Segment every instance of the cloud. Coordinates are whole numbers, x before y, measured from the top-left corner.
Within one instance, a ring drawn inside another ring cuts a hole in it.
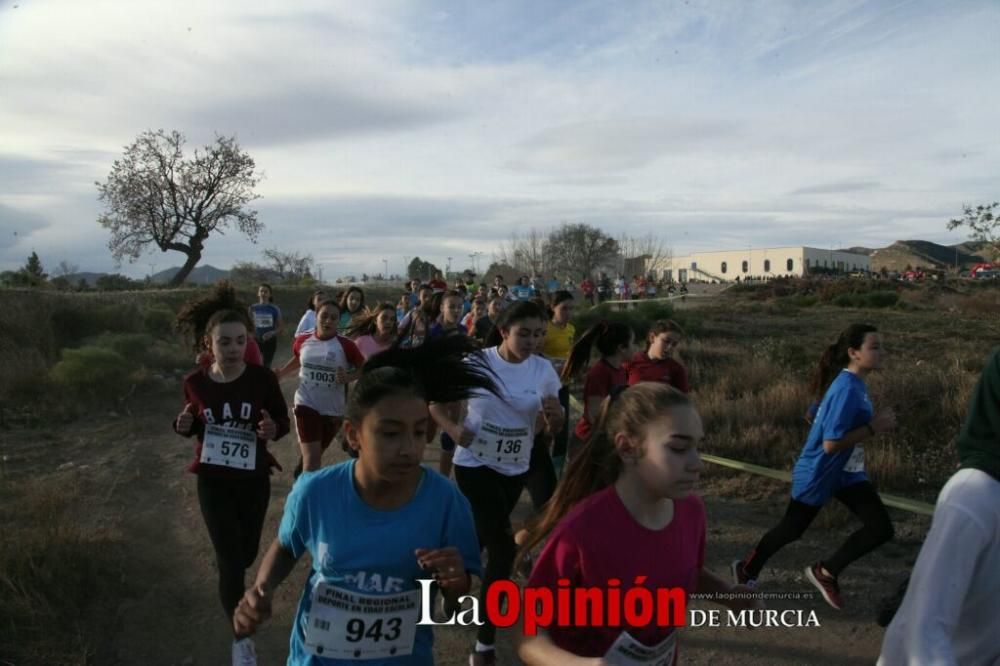
[[[796,189],[789,193],[792,196],[817,194],[834,194],[855,192],[879,189],[881,186],[879,182],[859,180],[860,181],[846,181],[831,183],[820,184]]]
[[[49,222],[41,215],[18,209],[0,203],[0,244],[0,251],[5,251],[19,245],[31,234],[49,227]]]
[[[722,120],[687,120],[668,117],[638,117],[578,123],[547,129],[532,136],[521,144],[518,156],[509,163],[510,168],[547,173],[604,173],[639,169],[664,156],[677,156],[719,144],[740,134],[735,122]]]

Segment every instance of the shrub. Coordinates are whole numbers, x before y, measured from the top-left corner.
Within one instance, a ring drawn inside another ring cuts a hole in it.
[[[99,398],[117,397],[125,393],[130,373],[136,368],[121,354],[112,350],[99,347],[88,346],[77,349],[63,349],[62,359],[50,370],[50,377],[56,385],[79,396],[93,396]]]
[[[89,345],[113,351],[134,363],[143,363],[148,356],[153,346],[154,341],[151,335],[144,333],[114,333],[106,332],[88,341]]]
[[[174,323],[176,318],[176,314],[172,309],[165,305],[160,303],[155,303],[147,306],[142,310],[143,327],[146,332],[155,337],[161,338],[172,337]]]

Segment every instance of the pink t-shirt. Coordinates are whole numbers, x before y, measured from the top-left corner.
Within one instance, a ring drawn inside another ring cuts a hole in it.
[[[354,341],[356,346],[366,360],[376,354],[389,348],[389,343],[384,344],[377,342],[373,336],[369,335],[365,335],[358,338]]]
[[[633,586],[636,576],[646,576],[645,586],[653,592],[658,588],[683,587],[689,595],[695,591],[699,574],[704,562],[705,540],[705,510],[701,498],[693,494],[674,502],[674,518],[668,526],[658,531],[651,530],[639,524],[628,511],[612,485],[596,493],[573,508],[552,532],[533,569],[528,585],[557,589],[558,578],[569,578],[570,587],[599,587],[606,590],[608,581],[613,578],[621,579],[622,595]],[[659,627],[654,624],[642,627],[549,627],[547,633],[557,646],[581,657],[603,657],[624,629],[643,645],[652,646],[663,641],[675,628]]]

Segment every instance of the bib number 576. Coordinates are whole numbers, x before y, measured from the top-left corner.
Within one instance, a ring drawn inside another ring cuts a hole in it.
[[[352,642],[359,642],[366,637],[375,642],[396,640],[401,635],[401,618],[375,619],[366,627],[364,620],[357,617],[348,621],[346,628],[347,632],[347,641]]]
[[[249,456],[249,444],[245,443],[222,441],[219,448],[221,455],[234,457],[238,456],[246,460]]]

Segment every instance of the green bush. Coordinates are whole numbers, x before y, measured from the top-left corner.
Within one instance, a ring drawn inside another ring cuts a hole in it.
[[[164,304],[160,303],[148,304],[142,311],[143,325],[145,331],[151,335],[158,338],[165,338],[172,337],[174,324],[176,317],[176,312]]]
[[[143,325],[143,317],[135,303],[106,304],[88,303],[82,300],[72,301],[67,300],[57,304],[52,313],[52,326],[57,348],[71,347],[80,345],[82,340],[108,331],[119,332],[141,332]]]
[[[152,336],[145,333],[117,333],[105,332],[88,341],[88,345],[113,351],[136,364],[143,363],[149,355],[154,343]]]
[[[76,349],[63,349],[62,358],[50,371],[50,377],[56,385],[81,397],[91,396],[99,398],[106,398],[119,396],[127,392],[129,377],[135,367],[123,355],[110,349],[92,346],[87,346]]]
[[[899,296],[898,292],[891,291],[875,291],[865,295],[864,300],[865,307],[876,308],[880,308],[891,307],[897,304],[899,300]]]
[[[671,319],[678,323],[689,336],[698,336],[702,331],[702,319],[688,310],[675,310],[669,303],[663,302],[641,303],[636,307],[618,311],[618,304],[605,304],[584,311],[574,319],[573,323],[576,328],[578,337],[599,320],[605,319],[626,324],[634,330],[638,339],[644,338],[652,322],[662,319]]]

